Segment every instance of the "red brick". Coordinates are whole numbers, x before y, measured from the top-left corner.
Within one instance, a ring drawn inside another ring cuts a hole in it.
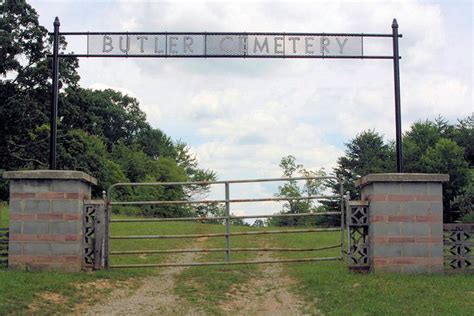
[[[59,214],[55,213],[56,214],[37,214],[37,219],[40,220],[63,220],[63,214]]]
[[[415,195],[415,201],[437,201],[442,202],[442,196],[438,195]]]
[[[65,262],[76,262],[82,260],[80,256],[62,256],[61,260],[63,260]]]
[[[9,239],[12,241],[36,241],[36,234],[10,234]]]
[[[376,257],[372,259],[374,260],[373,261],[375,265],[382,265],[387,264],[387,260],[386,258],[382,258]]]
[[[370,241],[374,243],[388,243],[389,237],[383,236],[376,236],[374,237],[369,237]]]
[[[36,215],[34,214],[25,214],[11,213],[10,216],[10,220],[36,220]]]
[[[65,240],[64,235],[60,235],[42,234],[38,234],[36,238],[37,238],[38,241],[63,241]]]
[[[81,215],[77,214],[64,214],[63,216],[64,220],[79,220],[81,219]]]
[[[65,241],[77,241],[81,239],[81,236],[79,235],[62,235],[65,237]]]
[[[387,218],[389,218],[385,215],[373,215],[375,216],[370,216],[370,222],[387,222]]]
[[[417,215],[419,216],[415,216],[415,221],[418,222],[433,222],[431,223],[443,222],[443,220],[442,216],[436,215]]]
[[[415,222],[415,217],[410,215],[392,215],[388,216],[388,222]]]
[[[379,194],[375,195],[371,195],[367,196],[367,199],[370,201],[387,201],[387,195],[382,194]]]
[[[35,197],[35,193],[25,193],[11,192],[10,194],[10,198],[13,200],[34,199],[33,198]]]
[[[20,263],[24,263],[33,262],[33,257],[35,256],[27,255],[9,255],[8,260],[9,260],[9,264]]]
[[[52,200],[73,199],[77,199],[81,200],[90,198],[87,193],[75,193],[53,192],[44,192],[30,193],[26,193],[12,192],[10,195],[12,200],[27,200],[31,199],[40,200]]]
[[[15,241],[59,241],[57,242],[66,241],[77,241],[81,240],[81,235],[61,234],[11,234],[10,236],[10,240]]]
[[[48,255],[34,255],[36,256],[32,256],[34,262],[44,262],[42,263],[54,262],[54,256]]]
[[[415,241],[415,237],[401,236],[392,236],[394,237],[389,237],[389,239],[388,243],[414,243]]]
[[[378,266],[385,265],[427,265],[427,266],[443,264],[443,258],[431,257],[404,257],[398,258],[378,257],[373,258],[374,265]]]
[[[383,244],[404,243],[440,243],[444,242],[442,236],[432,237],[434,236],[377,236],[375,237],[370,237],[370,239],[371,243],[378,244]]]
[[[387,200],[390,201],[398,201],[400,202],[413,201],[415,200],[415,196],[413,195],[387,195]]]
[[[415,243],[438,243],[443,242],[443,237],[441,236],[434,236],[436,237],[430,236],[422,236],[418,237],[415,237]]]

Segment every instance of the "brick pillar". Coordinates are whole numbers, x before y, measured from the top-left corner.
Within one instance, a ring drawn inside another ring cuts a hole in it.
[[[449,181],[449,175],[441,174],[428,174],[388,173],[386,174],[370,174],[357,181],[356,185],[362,188],[361,194],[362,200],[369,200],[369,248],[371,271],[378,272],[426,273],[430,272],[439,273],[443,272],[443,221],[442,182]]]
[[[96,183],[96,179],[80,171],[40,170],[33,171],[11,171],[3,173],[3,177],[10,180],[10,216],[9,267],[15,268],[37,270],[80,271],[82,267],[83,200],[91,198],[91,185]]]

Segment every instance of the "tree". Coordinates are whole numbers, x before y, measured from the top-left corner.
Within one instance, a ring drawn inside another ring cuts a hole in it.
[[[130,144],[135,141],[140,134],[152,129],[147,122],[145,113],[140,109],[138,100],[120,92],[109,89],[99,90],[84,89],[77,87],[72,87],[67,89],[61,99],[59,110],[60,129],[81,129],[91,134],[99,136],[105,140],[108,150],[110,150],[114,144],[121,141],[126,144]]]
[[[27,168],[36,168],[45,166],[47,162],[46,152],[43,148],[48,145],[49,135],[49,118],[51,61],[46,57],[51,47],[51,40],[45,28],[39,24],[37,11],[24,1],[7,0],[0,3],[0,11],[2,15],[0,22],[0,74],[3,78],[0,82],[0,133],[0,165],[6,170],[15,170]],[[79,79],[76,70],[78,64],[75,58],[63,58],[60,62],[60,84],[63,88],[76,85]],[[64,50],[66,46],[65,40],[61,37],[60,50]],[[5,200],[8,191],[2,190],[0,194],[0,198]]]
[[[394,148],[393,144],[385,144],[383,136],[371,130],[360,133],[346,144],[345,156],[339,158],[334,172],[335,176],[342,180],[344,191],[349,193],[351,199],[356,199],[360,198],[360,193],[355,187],[354,182],[361,177],[371,173],[393,172],[395,170],[394,155]],[[339,184],[335,181],[329,179],[328,184],[333,190],[334,194],[339,194],[340,189]],[[330,204],[325,204],[335,206],[334,203]]]
[[[469,189],[474,180],[472,176],[473,172],[469,167],[468,159],[473,151],[474,135],[473,124],[474,120],[472,116],[459,121],[456,125],[449,124],[445,119],[439,117],[433,121],[426,120],[414,123],[404,135],[403,141],[404,157],[404,172],[445,173],[450,175],[450,182],[444,185],[443,201],[446,221],[458,220],[472,208],[473,195]],[[343,180],[345,190],[350,192],[351,199],[359,198],[359,191],[354,186],[354,181],[362,176],[370,173],[389,172],[395,171],[393,143],[385,143],[382,136],[372,131],[367,131],[358,135],[346,145],[345,156],[339,158],[338,163],[334,171],[335,175]],[[329,182],[335,193],[339,193],[339,187],[334,180]],[[335,206],[329,203],[324,204],[328,206]]]
[[[99,185],[93,189],[93,196],[100,196],[111,184],[119,182],[175,182],[215,180],[216,174],[209,170],[199,168],[197,160],[186,145],[182,142],[174,143],[172,139],[160,130],[150,127],[137,99],[112,89],[98,90],[80,88],[77,58],[59,58],[59,82],[60,90],[58,112],[58,168],[63,169],[82,170],[96,177]],[[49,127],[52,65],[52,59],[46,56],[51,52],[52,40],[45,28],[39,24],[37,11],[24,1],[7,0],[0,2],[0,77],[0,159],[1,170],[45,169],[48,165],[50,131]],[[188,199],[194,195],[207,193],[208,186],[196,186],[186,189],[181,186],[156,186],[136,189],[121,187],[111,193],[114,199],[130,199],[181,200]],[[153,216],[170,216],[194,212],[192,207],[163,206],[159,207],[146,207],[138,213]],[[8,199],[8,188],[6,180],[0,179],[0,199]],[[60,37],[60,53],[65,53],[67,42]],[[137,213],[136,208],[128,208],[133,212]],[[211,213],[218,210],[210,209]]]
[[[174,158],[178,157],[178,148],[174,145],[173,140],[159,129],[147,128],[140,131],[137,136],[137,142],[140,146],[144,153],[148,155],[151,159],[157,159],[161,157],[165,157]]]
[[[62,137],[62,141],[58,147],[58,153],[60,164],[60,168],[68,170],[81,170],[97,178],[99,184],[93,187],[93,196],[101,196],[103,191],[105,191],[113,184],[119,182],[127,182],[129,181],[119,164],[113,161],[112,158],[108,152],[104,143],[99,137],[91,135],[82,130],[75,129],[68,132]]]
[[[176,153],[177,151],[176,161],[177,165],[184,169],[188,177],[188,181],[195,182],[205,182],[214,181],[217,179],[217,175],[214,171],[207,169],[202,169],[198,167],[198,163],[197,159],[190,149],[187,144],[179,140],[175,143]],[[209,191],[209,185],[190,185],[186,186],[186,192],[189,197],[202,197],[206,195]]]
[[[318,179],[306,179],[302,186],[298,185],[298,181],[293,178],[298,177],[322,177],[326,175],[324,169],[314,170],[305,169],[303,165],[297,163],[295,157],[291,155],[282,158],[279,165],[283,173],[283,177],[290,179],[278,187],[278,192],[274,195],[277,197],[285,198],[285,203],[282,208],[281,214],[293,214],[308,213],[317,210],[314,199],[300,199],[304,197],[308,197],[320,194],[322,189],[323,181]],[[296,217],[290,217],[272,218],[270,221],[271,225],[284,226],[300,225],[309,223],[307,219],[303,217]]]
[[[448,139],[441,138],[434,146],[429,148],[420,160],[420,168],[422,172],[431,173],[445,173],[450,175],[450,181],[443,185],[443,202],[445,211],[445,221],[454,221],[462,217],[462,214],[456,214],[455,212],[451,212],[451,203],[449,203],[455,199],[455,197],[465,193],[465,186],[469,184],[469,174],[468,164],[464,159],[464,150],[453,141]]]
[[[464,157],[467,162],[471,168],[474,168],[474,113],[468,117],[464,119],[460,119],[455,127],[453,139],[457,144],[464,148]]]

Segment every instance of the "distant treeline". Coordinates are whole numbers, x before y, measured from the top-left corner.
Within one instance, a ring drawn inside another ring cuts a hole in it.
[[[454,125],[441,117],[434,120],[419,121],[411,125],[409,130],[403,134],[404,173],[442,173],[450,175],[450,181],[443,184],[444,221],[449,222],[461,221],[468,222],[474,222],[474,114],[459,120]],[[355,187],[354,182],[362,176],[372,173],[385,173],[396,172],[395,145],[393,141],[386,141],[382,135],[372,130],[368,130],[361,133],[344,145],[346,148],[344,156],[338,158],[337,165],[331,173],[343,180],[344,190],[349,193],[351,199],[360,199],[360,190]],[[280,187],[277,196],[297,197],[320,193],[325,185],[329,185],[335,194],[339,194],[339,185],[334,181],[307,182],[302,186],[297,186],[295,180]],[[311,201],[300,201],[288,199],[282,209],[283,213],[296,213],[334,211],[340,210],[337,202],[329,201],[318,204]],[[289,217],[270,220],[270,224],[283,226],[288,225],[338,225],[340,221],[338,216],[319,216],[305,218]],[[289,156],[282,159],[280,165],[283,171],[283,176],[292,177],[310,175],[326,175],[324,170],[308,170],[301,165],[296,163],[295,157]]]

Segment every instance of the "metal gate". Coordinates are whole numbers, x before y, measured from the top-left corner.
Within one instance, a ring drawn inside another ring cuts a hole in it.
[[[154,267],[231,265],[246,264],[304,262],[339,260],[344,260],[344,222],[345,218],[344,213],[347,202],[341,181],[335,177],[300,177],[296,178],[281,178],[201,182],[168,182],[146,183],[118,183],[109,187],[107,194],[107,206],[105,212],[108,218],[107,227],[100,230],[106,234],[104,248],[104,258],[102,263],[98,263],[93,266],[103,266],[107,268],[131,268]],[[320,181],[334,180],[339,184],[339,194],[333,195],[312,195],[296,197],[275,197],[236,199],[231,199],[231,184],[237,184],[290,181],[291,180]],[[165,201],[121,201],[113,200],[113,192],[120,188],[129,187],[192,186],[224,185],[224,199],[183,200]],[[300,248],[260,248],[256,247],[248,248],[232,248],[231,237],[238,236],[280,234],[318,233],[331,231],[340,231],[340,241],[336,244],[322,247]],[[136,206],[151,205],[214,204],[222,203],[226,206],[224,216],[160,218],[110,218],[112,207],[120,205],[132,205]],[[225,226],[225,233],[161,235],[109,235],[110,230],[108,226],[126,223],[149,222],[171,222],[182,221],[207,222],[221,220]],[[230,206],[234,203],[240,203],[278,201],[290,201],[312,200],[330,200],[336,202],[337,210],[332,211],[265,215],[253,215],[235,216],[230,213]],[[243,231],[231,232],[231,220],[268,218],[329,216],[336,215],[340,216],[340,226],[336,227],[322,228],[308,227],[292,229],[272,229],[257,231]],[[109,249],[109,240],[141,240],[148,239],[203,238],[202,237],[214,238],[225,237],[225,248],[139,250],[114,251]],[[141,264],[109,264],[111,257],[125,255],[185,253],[190,252],[200,253],[219,252],[224,253],[223,261],[205,262],[193,262],[187,263],[181,262]],[[329,257],[314,257],[290,259],[254,260],[232,260],[231,256],[232,252],[259,252],[263,251],[280,252],[314,252],[335,248],[340,248],[340,255]]]

